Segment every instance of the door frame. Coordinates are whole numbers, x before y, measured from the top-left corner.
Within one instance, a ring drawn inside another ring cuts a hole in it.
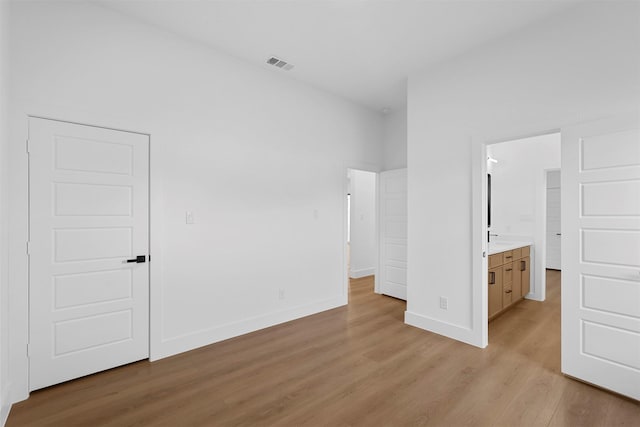
[[[10,111],[10,140],[8,156],[9,160],[9,178],[12,183],[9,195],[9,219],[11,226],[8,237],[11,268],[9,272],[9,294],[13,302],[9,306],[8,319],[12,326],[8,331],[9,335],[8,361],[12,367],[8,375],[7,402],[17,402],[29,398],[29,370],[28,346],[30,329],[29,324],[29,261],[26,249],[26,243],[29,239],[29,173],[26,143],[29,137],[29,117],[38,118],[141,134],[149,137],[149,254],[153,254],[154,263],[149,263],[149,360],[153,361],[164,357],[161,351],[162,342],[160,316],[162,305],[161,293],[162,285],[161,279],[162,249],[160,240],[162,233],[161,221],[153,221],[161,216],[163,197],[161,179],[158,168],[153,166],[153,160],[157,154],[157,148],[153,144],[153,129],[138,120],[102,112],[90,112],[47,103],[36,103],[27,105],[20,103]]]
[[[471,330],[479,330],[479,342],[474,340],[474,344],[482,348],[488,346],[488,248],[486,237],[489,230],[487,225],[488,215],[486,207],[488,202],[488,187],[486,178],[487,172],[487,146],[494,144],[562,132],[557,128],[525,135],[520,135],[509,137],[502,137],[498,139],[486,137],[475,137],[471,138],[472,213],[472,257],[472,325]],[[543,233],[546,233],[546,195],[544,201],[544,211],[545,220],[543,226]],[[546,289],[546,279],[542,276],[542,290]],[[545,185],[546,183],[546,171],[543,171]],[[532,262],[536,257],[532,252]],[[544,292],[541,299],[544,300]],[[546,194],[546,184],[544,190]]]
[[[543,256],[541,262],[543,262],[544,268],[546,271],[547,265],[547,235],[547,214],[546,210],[548,199],[547,188],[548,190],[548,178],[549,172],[554,172],[556,171],[561,172],[562,168],[552,168],[544,170],[544,189],[545,193],[543,198],[545,210],[544,211],[544,229],[543,242],[544,246],[543,251]],[[543,278],[543,284],[544,282],[543,290],[544,292],[543,294],[546,298],[546,278]],[[560,192],[560,202],[562,199],[562,195]]]
[[[345,163],[342,169],[343,176],[341,193],[343,226],[342,234],[343,250],[343,271],[342,275],[343,279],[343,291],[344,303],[348,305],[349,291],[349,280],[348,237],[348,215],[347,196],[349,189],[348,175],[350,170],[357,170],[375,173],[375,209],[375,233],[374,237],[376,256],[374,282],[374,293],[380,293],[378,275],[379,277],[379,217],[378,213],[379,205],[379,196],[378,192],[379,186],[379,177],[380,167],[374,164],[366,163],[350,162],[352,163]]]

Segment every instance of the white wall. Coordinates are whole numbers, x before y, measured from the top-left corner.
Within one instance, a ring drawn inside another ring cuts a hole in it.
[[[407,167],[407,109],[403,108],[392,112],[383,116],[383,170],[387,170],[402,169]]]
[[[9,332],[8,321],[8,242],[7,236],[8,232],[7,212],[8,200],[7,190],[8,186],[8,159],[7,155],[9,134],[8,127],[8,95],[9,29],[9,17],[10,11],[8,2],[0,1],[0,425],[4,425],[10,406],[8,376],[8,336]]]
[[[376,273],[377,249],[376,194],[377,173],[352,169],[350,173],[351,192],[350,231],[350,269],[349,276],[353,278],[365,277]]]
[[[481,195],[474,189],[483,179],[483,171],[475,166],[475,162],[482,162],[481,144],[532,135],[601,117],[627,112],[637,112],[640,102],[640,3],[588,2],[510,36],[481,47],[428,72],[418,73],[409,77],[408,92],[408,181],[409,191],[408,304],[405,320],[410,324],[480,346],[486,345],[486,326],[483,322],[483,289],[480,272],[474,277],[473,270],[481,271],[483,245],[486,240],[481,231],[482,218],[471,214],[474,208],[480,213]],[[439,309],[439,296],[448,296],[449,310]]]
[[[15,387],[13,400],[27,397],[27,266],[24,248],[27,237],[27,174],[25,148],[27,113],[147,133],[151,134],[151,354],[153,360],[297,317],[342,305],[347,301],[345,250],[346,168],[364,165],[379,171],[382,156],[380,115],[291,79],[284,72],[256,67],[97,6],[76,2],[46,3],[18,2],[12,15],[12,70],[15,101],[12,111],[11,170],[11,255],[12,301],[11,372]],[[197,224],[185,226],[186,210],[194,211]],[[278,299],[282,289],[286,298]]]
[[[530,299],[545,300],[546,218],[546,183],[545,170],[560,168],[561,159],[560,152],[560,133],[546,135],[489,145],[486,151],[499,163],[488,163],[492,177],[492,219],[491,232],[499,235],[491,241],[527,239],[533,241],[534,261],[532,266],[533,276]]]

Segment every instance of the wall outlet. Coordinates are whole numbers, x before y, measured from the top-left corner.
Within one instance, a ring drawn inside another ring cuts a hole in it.
[[[447,310],[448,308],[448,300],[446,297],[442,297],[441,295],[440,300],[440,308],[444,310]]]
[[[279,300],[284,300],[285,298],[285,290],[283,289],[279,289],[279,293],[278,294]]]
[[[186,219],[186,224],[193,224],[195,223],[195,219],[194,214],[192,211],[186,211],[185,217]]]

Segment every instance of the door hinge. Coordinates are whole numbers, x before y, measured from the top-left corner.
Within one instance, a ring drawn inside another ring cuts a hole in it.
[[[27,343],[27,357],[31,357],[31,348],[30,343]]]
[[[31,243],[29,240],[27,243],[27,255],[31,255]]]
[[[30,152],[30,146],[29,139],[27,139],[26,142],[26,153],[29,154]]]

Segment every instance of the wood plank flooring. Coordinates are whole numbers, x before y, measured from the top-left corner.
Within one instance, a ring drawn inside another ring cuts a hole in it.
[[[546,302],[523,301],[490,324],[490,345],[485,349],[479,349],[403,324],[405,301],[374,294],[371,278],[352,280],[349,305],[212,345],[153,363],[143,361],[32,393],[30,399],[13,406],[7,426],[407,426],[595,426],[640,425],[640,404],[560,375],[560,272],[548,271]]]

